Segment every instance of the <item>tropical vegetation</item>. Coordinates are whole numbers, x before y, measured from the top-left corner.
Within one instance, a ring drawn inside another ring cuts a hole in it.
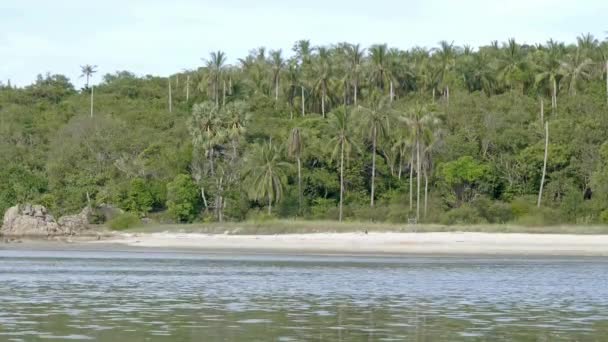
[[[32,85],[20,87],[0,82],[0,212],[17,203],[34,202],[45,205],[58,215],[76,212],[89,202],[119,207],[129,214],[124,221],[135,222],[134,216],[162,222],[237,221],[267,217],[327,220],[460,223],[589,224],[608,222],[608,42],[586,33],[570,44],[554,41],[534,45],[520,44],[514,39],[474,48],[443,41],[433,48],[414,47],[405,51],[379,43],[366,48],[358,44],[342,43],[319,47],[306,40],[297,41],[290,52],[257,48],[239,60],[219,50],[203,57],[200,66],[164,77],[146,75],[141,77],[127,71],[108,73],[96,80],[103,66],[84,65],[80,68],[87,84],[78,90],[65,75],[41,74]]]

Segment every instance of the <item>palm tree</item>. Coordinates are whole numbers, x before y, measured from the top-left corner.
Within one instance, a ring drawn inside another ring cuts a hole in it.
[[[544,83],[548,83],[551,90],[552,108],[554,114],[557,112],[557,100],[558,82],[562,75],[561,73],[562,69],[560,58],[564,48],[563,45],[552,40],[548,41],[546,50],[539,50],[538,59],[538,71],[535,78],[537,84]]]
[[[450,72],[455,65],[456,49],[453,42],[449,44],[446,40],[439,41],[439,48],[434,49],[435,52],[434,55],[437,59],[438,72],[438,76],[439,84],[443,85],[445,90],[445,95],[448,106],[449,104],[449,91],[448,76]]]
[[[354,104],[356,107],[358,99],[359,81],[362,68],[362,63],[365,51],[365,49],[360,47],[360,44],[346,44],[346,52],[348,60],[349,68],[348,72],[353,86],[353,98]]]
[[[270,52],[271,61],[273,77],[273,81],[275,88],[275,101],[278,101],[279,92],[280,72],[285,67],[285,62],[281,55],[283,50],[279,49],[280,50],[275,50]]]
[[[509,90],[513,90],[514,84],[523,81],[523,73],[527,67],[527,63],[523,52],[520,45],[512,38],[510,38],[507,43],[503,45],[503,52],[496,61],[497,63],[497,79],[506,85]],[[523,85],[522,83],[521,91],[523,92]]]
[[[386,84],[388,83],[390,88],[389,91],[390,92],[392,88],[393,80],[389,67],[389,52],[386,44],[378,44],[372,45],[369,49],[370,53],[370,57],[372,65],[371,76],[370,74],[371,80],[380,90],[384,91]]]
[[[81,76],[79,77],[86,77],[86,81],[85,88],[88,89],[89,87],[89,81],[93,74],[97,72],[97,65],[91,65],[87,64],[83,66],[79,66],[81,67]]]
[[[320,92],[321,102],[321,109],[322,115],[325,119],[326,109],[326,101],[329,83],[331,79],[332,75],[332,64],[330,58],[330,51],[324,47],[320,47],[318,50],[318,55],[313,64],[312,76],[314,77],[314,85],[313,87],[315,90]]]
[[[353,148],[357,148],[355,147],[350,126],[350,116],[345,106],[333,110],[330,125],[332,134],[335,134],[330,141],[330,142],[333,147],[332,157],[334,160],[339,157],[340,173],[340,191],[339,214],[339,221],[341,222],[343,218],[343,199],[345,190],[344,189],[344,168],[345,158],[347,158],[351,155]]]
[[[226,134],[232,146],[232,154],[231,159],[234,165],[234,163],[238,157],[238,153],[237,149],[239,142],[244,136],[246,132],[245,124],[249,117],[245,103],[238,101],[228,103],[224,109],[224,113],[226,124]]]
[[[372,146],[372,171],[370,179],[371,188],[370,201],[370,206],[374,207],[375,189],[376,157],[378,140],[386,137],[389,125],[389,111],[388,113],[389,106],[388,101],[375,91],[371,97],[369,107],[358,106],[357,111],[359,117],[361,130],[371,142]]]
[[[96,68],[98,67],[95,65],[91,65],[85,64],[87,65],[81,66],[81,71],[82,73],[80,77],[86,77],[86,82],[85,89],[89,89],[89,81],[93,74],[97,72]],[[90,98],[90,117],[93,117],[94,107],[94,91],[93,87],[91,87]]]
[[[222,75],[225,64],[227,60],[226,54],[221,51],[218,51],[210,53],[210,59],[206,61],[209,72],[209,76],[213,87],[213,91],[215,103],[219,108],[219,93],[220,83],[222,79]]]
[[[208,102],[193,105],[193,115],[189,126],[193,141],[193,145],[202,147],[208,159],[210,167],[209,172],[213,175],[215,172],[214,158],[215,152],[215,146],[220,144],[223,141],[225,133],[223,129],[223,124],[218,107]]]
[[[310,62],[312,53],[314,49],[311,46],[311,44],[309,40],[299,40],[294,44],[293,49],[296,55],[296,57],[300,64],[301,65],[309,64]]]
[[[575,52],[566,56],[567,60],[562,60],[559,72],[563,77],[563,81],[567,86],[569,96],[570,95],[575,95],[578,84],[581,79],[585,80],[591,78],[592,74],[593,61],[588,57],[585,56],[581,48],[577,48]]]
[[[417,188],[416,211],[416,219],[419,220],[420,214],[420,201],[421,179],[421,166],[422,168],[421,152],[423,152],[424,137],[429,127],[437,124],[438,120],[429,110],[427,106],[418,103],[413,107],[411,108],[406,116],[402,116],[401,119],[410,130],[410,135],[414,143],[415,147],[416,173],[417,177]],[[410,208],[411,206],[411,189],[412,169],[410,166]],[[414,158],[414,151],[412,154],[412,162]]]
[[[439,120],[433,117],[429,117],[427,120],[427,126],[424,131],[423,140],[424,145],[422,167],[425,184],[424,187],[424,206],[423,217],[427,217],[428,199],[428,181],[429,173],[432,174],[433,164],[433,154],[441,142],[443,137],[443,131],[438,127]]]
[[[411,149],[413,145],[411,137],[409,135],[409,130],[398,129],[392,131],[392,146],[391,148],[397,155],[399,162],[397,175],[399,180],[401,180],[404,162],[407,158],[407,154]],[[411,197],[410,199],[410,210],[411,208]],[[410,190],[410,197],[412,195]]]
[[[297,162],[298,182],[298,197],[299,209],[301,212],[302,202],[302,185],[301,162],[301,158],[303,151],[304,146],[303,141],[301,129],[296,127],[291,130],[291,131],[288,143],[288,152],[290,157],[295,158]]]
[[[290,166],[289,164],[281,160],[281,151],[274,145],[269,143],[262,145],[256,145],[251,154],[251,158],[246,165],[244,176],[245,182],[250,185],[248,191],[250,199],[258,201],[266,199],[268,206],[268,214],[272,215],[272,203],[277,203],[282,199],[283,191],[283,186],[286,182],[287,176],[286,176]]]

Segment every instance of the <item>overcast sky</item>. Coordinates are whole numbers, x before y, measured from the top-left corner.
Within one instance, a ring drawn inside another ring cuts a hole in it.
[[[346,41],[368,46],[374,43],[384,43],[404,49],[416,46],[434,47],[442,39],[472,46],[486,45],[493,40],[505,41],[512,36],[522,43],[544,42],[549,38],[572,43],[579,34],[589,32],[602,39],[608,35],[608,0],[499,0],[372,0],[308,0],[304,1],[276,0],[215,0],[110,0],[96,1],[74,0],[0,0],[0,80],[23,85],[31,83],[39,73],[51,72],[65,74],[78,86],[82,85],[79,66],[85,64],[99,65],[99,72],[94,78],[97,82],[102,74],[123,69],[142,74],[166,75],[180,70],[199,67],[211,51],[222,50],[226,52],[231,63],[246,55],[250,49],[260,46],[282,50],[290,55],[293,43],[300,39],[310,39],[314,46]]]

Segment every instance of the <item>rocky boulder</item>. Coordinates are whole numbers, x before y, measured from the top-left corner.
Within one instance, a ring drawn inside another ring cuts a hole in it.
[[[39,236],[60,235],[69,233],[64,228],[59,225],[51,214],[47,210],[44,206],[38,205],[25,204],[12,207],[7,210],[4,216],[2,228],[0,231],[3,235],[35,235]]]
[[[58,221],[59,226],[65,230],[70,233],[75,233],[89,228],[89,223],[92,212],[89,207],[85,207],[79,214],[75,215],[70,215],[62,216]]]

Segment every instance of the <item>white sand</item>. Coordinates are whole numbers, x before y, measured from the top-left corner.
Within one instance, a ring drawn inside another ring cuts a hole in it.
[[[164,233],[119,234],[108,240],[94,241],[90,243],[112,243],[131,246],[167,248],[181,248],[213,251],[215,250],[271,252],[315,253],[378,254],[382,253],[399,254],[460,254],[513,255],[571,255],[608,256],[608,235],[525,234],[480,233],[454,232],[422,233],[336,233],[257,235],[234,235],[182,233]]]

